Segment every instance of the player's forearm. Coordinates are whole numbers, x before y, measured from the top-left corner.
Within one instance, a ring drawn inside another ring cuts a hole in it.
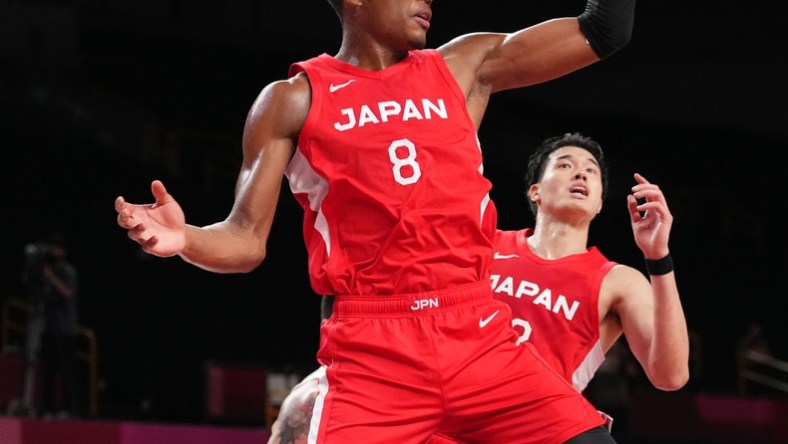
[[[258,266],[265,257],[265,242],[257,237],[253,231],[240,229],[231,225],[225,221],[204,227],[186,225],[186,240],[184,249],[179,253],[180,257],[189,263],[206,270],[218,273],[244,273],[249,272]]]
[[[684,386],[689,378],[689,340],[686,322],[677,287],[674,272],[668,274],[650,277],[652,285],[654,300],[654,330],[649,355],[648,376],[654,386],[662,390],[677,390]]]

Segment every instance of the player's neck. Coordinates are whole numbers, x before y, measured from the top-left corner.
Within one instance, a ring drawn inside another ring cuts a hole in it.
[[[381,44],[369,38],[345,38],[338,52],[334,57],[339,60],[365,70],[374,71],[382,70],[394,65],[408,56],[409,50],[407,49],[396,50],[392,48]]]
[[[538,256],[547,259],[557,259],[571,255],[583,253],[587,251],[588,236],[588,229],[587,225],[580,225],[561,222],[553,220],[549,221],[545,218],[538,217],[534,228],[534,232],[532,236],[528,237],[527,242],[531,250]]]

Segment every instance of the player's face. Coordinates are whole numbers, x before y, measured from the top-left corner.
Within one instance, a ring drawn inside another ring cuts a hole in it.
[[[426,35],[432,16],[431,6],[432,0],[368,0],[361,5],[369,20],[367,22],[369,26],[368,31],[379,38],[385,39],[398,50],[420,49],[426,47]]]
[[[550,154],[542,179],[532,192],[536,192],[540,205],[540,211],[555,209],[571,209],[575,211],[583,211],[592,216],[596,215],[601,209],[602,203],[602,183],[601,170],[598,163],[592,154],[585,149],[573,146],[564,146]]]

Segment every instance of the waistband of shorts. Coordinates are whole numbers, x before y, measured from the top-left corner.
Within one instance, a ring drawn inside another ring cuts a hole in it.
[[[338,295],[335,300],[333,308],[334,314],[342,315],[373,314],[409,314],[422,313],[426,314],[430,312],[458,306],[478,301],[492,300],[492,292],[489,280],[485,280],[470,284],[446,289],[410,294],[398,295],[372,296]]]

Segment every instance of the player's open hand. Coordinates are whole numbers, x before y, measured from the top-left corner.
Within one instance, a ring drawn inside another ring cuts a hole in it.
[[[167,257],[175,255],[181,252],[185,245],[185,216],[180,206],[168,192],[161,181],[155,179],[150,186],[156,203],[140,205],[127,203],[121,195],[115,199],[115,209],[118,213],[117,220],[118,225],[128,230],[128,237],[140,244],[145,252],[158,256]]]

